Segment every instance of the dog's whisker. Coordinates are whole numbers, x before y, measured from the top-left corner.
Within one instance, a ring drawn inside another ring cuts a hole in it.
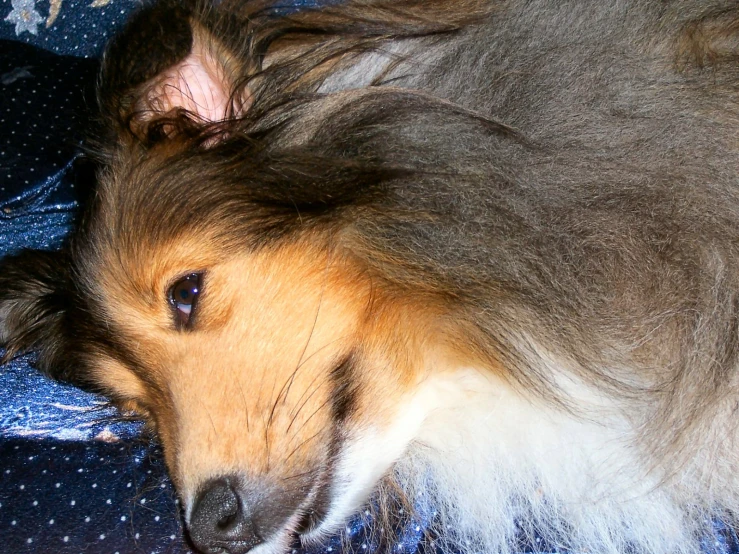
[[[311,399],[315,393],[319,391],[321,387],[326,385],[324,381],[317,382],[321,376],[317,374],[313,378],[309,384],[304,390],[300,398],[296,402],[296,407],[290,411],[291,419],[291,423],[288,425],[287,432],[303,408]]]
[[[290,452],[285,458],[285,462],[289,461],[296,452],[305,445],[314,440],[323,433],[323,430],[319,430],[314,434],[304,440],[300,443],[294,448]]]
[[[283,404],[286,401],[295,378],[303,363],[303,359],[312,338],[313,337],[323,301],[326,284],[326,270],[327,272],[331,259],[328,255],[326,262],[326,266],[324,272],[324,276],[323,285],[318,300],[318,304],[315,311],[315,316],[309,333],[299,357],[295,369],[286,383],[287,389],[283,384],[283,388],[278,395],[278,401],[284,390]]]
[[[286,429],[286,433],[288,433],[304,408],[316,392],[318,392],[322,387],[327,386],[325,382],[320,382],[314,386],[310,388],[311,392],[298,406],[292,415],[290,422]]]
[[[250,425],[249,412],[249,408],[247,400],[241,383],[241,379],[237,376],[236,380],[242,400],[242,403],[246,421],[247,433],[251,431]]]

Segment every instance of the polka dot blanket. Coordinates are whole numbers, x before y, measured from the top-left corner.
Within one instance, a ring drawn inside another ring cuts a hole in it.
[[[24,356],[0,367],[0,554],[75,554],[192,553],[183,535],[180,510],[156,441],[147,435],[139,422],[127,421],[101,397],[44,378],[33,369],[34,356]],[[94,108],[92,89],[97,69],[95,59],[107,37],[136,4],[119,0],[95,0],[90,3],[71,0],[51,0],[49,5],[31,0],[1,0],[0,40],[0,54],[0,257],[24,247],[54,249],[63,242],[78,211],[78,202],[91,182],[91,174],[80,153],[81,136]],[[433,507],[419,501],[416,519],[401,519],[396,535],[380,541],[372,531],[371,519],[362,518],[350,523],[344,531],[308,554],[345,551],[427,553],[438,552],[426,531],[433,519]],[[716,522],[714,536],[705,538],[705,552],[715,554],[739,553],[738,541],[735,533]],[[521,545],[521,552],[553,552],[557,548],[536,542]]]

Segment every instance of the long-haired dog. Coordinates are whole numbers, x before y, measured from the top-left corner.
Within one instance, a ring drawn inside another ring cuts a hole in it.
[[[437,511],[430,527],[450,552],[507,552],[537,538],[575,552],[696,553],[717,519],[735,526],[739,503],[739,7],[735,0],[569,0],[356,0],[288,15],[253,3],[225,2],[210,8],[165,4],[144,9],[110,47],[101,73],[100,102],[105,122],[99,184],[68,247],[59,252],[23,252],[3,262],[0,278],[0,338],[10,354],[38,348],[43,371],[93,387],[146,417],[159,434],[192,541],[203,553],[283,553],[298,537],[308,545],[336,530],[365,503],[392,508],[396,498],[412,506],[420,496]]]

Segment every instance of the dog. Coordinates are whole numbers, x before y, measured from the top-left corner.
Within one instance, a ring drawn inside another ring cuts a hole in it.
[[[736,527],[739,508],[739,7],[734,1],[353,0],[289,14],[262,4],[224,1],[213,7],[166,2],[144,8],[108,48],[100,75],[99,182],[68,245],[59,252],[24,251],[3,261],[0,273],[0,338],[9,355],[38,349],[40,370],[93,389],[147,419],[160,439],[192,544],[204,553],[284,553],[297,541],[318,544],[366,505],[380,508],[375,524],[390,534],[396,512],[423,497],[436,511],[429,525],[442,551],[512,553],[535,538],[572,552],[697,554],[716,520]]]

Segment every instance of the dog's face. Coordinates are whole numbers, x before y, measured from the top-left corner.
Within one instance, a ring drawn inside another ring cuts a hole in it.
[[[354,100],[370,109],[378,102],[384,110],[395,94],[375,93],[300,105],[287,126],[279,116],[266,129],[256,117],[255,130],[193,137],[169,136],[151,146],[128,137],[111,150],[94,195],[68,248],[59,253],[27,252],[4,260],[0,280],[0,341],[11,354],[34,348],[40,350],[39,365],[46,373],[94,388],[149,421],[163,444],[167,465],[183,505],[185,522],[194,545],[204,553],[285,552],[298,536],[306,544],[324,538],[353,515],[416,436],[432,403],[419,391],[431,359],[437,364],[454,349],[441,313],[446,309],[418,280],[412,290],[396,288],[377,267],[397,265],[403,257],[380,255],[368,266],[365,245],[347,213],[371,209],[369,202],[382,196],[384,181],[405,176],[405,170],[356,161],[346,154],[348,120],[328,140],[318,137],[323,114],[349,109]],[[297,143],[293,129],[301,129],[308,144]],[[408,95],[403,95],[398,105],[407,105]]]
[[[433,404],[417,389],[426,379],[429,358],[438,365],[441,355],[438,338],[449,335],[439,315],[443,307],[424,294],[422,281],[411,292],[396,289],[376,267],[399,262],[379,257],[371,268],[361,252],[365,247],[341,210],[365,210],[361,195],[375,198],[384,179],[394,178],[397,171],[356,164],[353,159],[314,157],[312,147],[295,149],[290,128],[277,124],[278,147],[257,133],[201,141],[175,136],[153,145],[125,141],[114,149],[77,231],[63,252],[25,252],[4,260],[0,280],[0,342],[9,354],[39,349],[39,367],[50,375],[93,388],[148,421],[162,443],[168,469],[180,497],[188,533],[196,548],[205,553],[283,553],[298,539],[309,545],[337,530],[360,508],[416,435]],[[303,111],[306,124],[321,125],[311,114],[326,111],[320,105]],[[347,145],[337,134],[336,148]]]
[[[176,229],[169,228],[164,214],[176,200],[166,195],[189,190],[187,182],[170,189],[138,171],[135,185],[128,174],[104,177],[95,202],[68,255],[32,254],[45,259],[7,262],[16,269],[14,298],[4,298],[5,322],[2,340],[23,347],[10,323],[19,321],[53,297],[61,301],[37,322],[46,335],[30,339],[41,348],[44,363],[65,365],[66,358],[74,360],[69,373],[150,420],[161,440],[170,473],[183,502],[185,517],[193,543],[205,552],[283,552],[299,534],[310,542],[341,525],[357,509],[412,438],[424,414],[407,400],[420,378],[418,359],[411,359],[413,336],[398,319],[399,312],[335,240],[331,246],[315,235],[256,248],[230,242],[232,220],[208,213]],[[405,335],[403,354],[393,345],[399,335]],[[34,280],[23,264],[45,273]]]
[[[392,432],[391,421],[377,419],[373,414],[391,414],[408,383],[375,373],[390,361],[367,345],[369,290],[365,281],[347,271],[346,262],[308,245],[291,245],[274,251],[223,253],[194,237],[152,246],[149,255],[154,264],[141,259],[121,260],[121,252],[108,247],[94,280],[97,309],[127,354],[96,356],[89,369],[94,381],[114,398],[123,399],[153,421],[164,446],[168,466],[182,498],[193,542],[205,550],[222,545],[234,553],[265,543],[265,551],[282,551],[297,532],[316,534],[344,520],[366,496],[406,443],[376,441]]]
[[[163,444],[167,464],[179,494],[192,542],[204,552],[284,552],[298,536],[309,543],[332,531],[354,513],[415,436],[430,405],[417,392],[431,358],[436,365],[449,354],[438,338],[451,336],[438,315],[445,309],[424,293],[424,282],[415,282],[412,295],[393,288],[376,267],[400,262],[380,257],[372,268],[360,253],[365,247],[342,210],[362,210],[382,193],[383,182],[406,174],[404,170],[352,159],[362,148],[347,151],[350,120],[338,117],[337,132],[327,131],[320,117],[330,112],[350,113],[351,100],[308,103],[295,110],[295,117],[276,117],[272,124],[236,122],[232,132],[208,134],[208,118],[227,115],[223,93],[201,103],[199,93],[219,85],[210,82],[180,83],[183,78],[231,74],[209,69],[212,50],[192,56],[198,48],[191,35],[174,54],[174,63],[156,64],[152,89],[149,73],[128,76],[127,58],[108,60],[101,95],[107,119],[129,127],[111,147],[95,194],[69,247],[60,253],[25,252],[4,261],[0,282],[0,339],[9,353],[39,348],[41,368],[52,375],[88,385],[149,420]],[[191,119],[207,127],[202,140],[170,133],[166,123],[154,144],[146,140],[149,119],[195,106],[208,108]],[[393,93],[372,92],[358,98],[387,116]],[[397,106],[412,107],[430,100],[403,94]],[[139,87],[121,94],[106,88],[113,81]],[[247,94],[236,106],[243,110],[251,105]]]

